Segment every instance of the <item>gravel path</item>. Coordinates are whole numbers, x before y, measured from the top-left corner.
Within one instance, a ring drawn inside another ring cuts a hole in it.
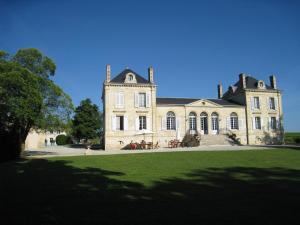
[[[145,150],[109,150],[105,151],[101,150],[89,150],[81,148],[74,148],[63,146],[51,146],[47,147],[37,150],[26,150],[23,154],[27,157],[34,158],[38,158],[58,156],[70,156],[91,155],[103,155],[126,154],[150,153],[157,152],[171,152],[194,151],[226,151],[233,150],[231,151],[250,150],[255,150],[270,149],[275,147],[279,147],[281,148],[290,146],[230,146],[218,145],[220,146],[214,145],[216,146],[204,146],[185,148],[165,148]]]

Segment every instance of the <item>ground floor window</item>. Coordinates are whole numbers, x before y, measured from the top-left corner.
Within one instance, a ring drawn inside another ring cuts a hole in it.
[[[124,116],[116,116],[116,130],[124,130]]]
[[[255,129],[261,130],[261,118],[259,117],[255,117]]]
[[[167,115],[167,130],[176,130],[176,118],[174,113],[172,112],[168,112]]]
[[[216,113],[212,113],[211,117],[212,123],[212,130],[214,131],[218,131],[219,127],[218,120],[218,114]]]
[[[277,129],[277,124],[276,117],[271,117],[270,122],[270,128],[274,130]]]
[[[189,127],[191,131],[196,131],[196,114],[194,113],[190,113],[189,118]]]
[[[146,120],[146,116],[139,116],[139,130],[146,130],[147,129]]]
[[[231,113],[230,118],[230,128],[233,129],[239,129],[238,119],[238,115],[235,113]]]

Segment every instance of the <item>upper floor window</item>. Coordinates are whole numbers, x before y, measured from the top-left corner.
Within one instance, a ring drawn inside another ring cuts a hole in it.
[[[146,116],[139,116],[139,130],[146,130],[147,128],[146,122],[147,124],[146,120],[147,122],[146,117]]]
[[[167,130],[176,130],[176,118],[174,113],[172,112],[168,112],[167,115],[167,119],[166,117],[167,121]]]
[[[133,75],[131,74],[129,75],[128,76],[128,80],[131,81],[133,80]]]
[[[238,115],[237,114],[233,112],[233,113],[230,114],[230,128],[233,129],[239,129],[238,119]]]
[[[275,102],[275,98],[274,97],[270,97],[269,100],[269,109],[274,110],[276,109]]]
[[[254,105],[254,109],[260,109],[260,102],[259,97],[254,97],[253,100]]]
[[[139,107],[146,107],[146,93],[139,93]]]

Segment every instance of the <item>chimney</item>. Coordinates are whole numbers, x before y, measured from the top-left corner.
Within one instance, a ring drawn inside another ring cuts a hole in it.
[[[106,66],[106,82],[110,82],[111,76],[111,68],[109,64],[107,65]]]
[[[154,83],[154,79],[153,68],[151,65],[148,69],[148,80],[150,83]]]
[[[270,84],[273,89],[277,89],[277,85],[276,78],[274,75],[271,75],[270,78]]]
[[[246,74],[242,73],[239,75],[239,79],[242,85],[243,89],[247,88],[246,87]]]
[[[223,88],[221,83],[219,83],[217,87],[218,89],[218,99],[222,99],[223,95]]]

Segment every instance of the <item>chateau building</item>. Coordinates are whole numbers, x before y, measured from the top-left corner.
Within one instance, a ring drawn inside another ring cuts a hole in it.
[[[198,134],[201,138],[200,144],[225,144],[229,140],[228,136],[234,136],[239,143],[244,145],[277,144],[282,142],[283,138],[282,99],[281,96],[282,92],[278,89],[275,76],[270,76],[270,84],[266,84],[263,80],[258,80],[245,74],[240,74],[237,82],[233,85],[223,94],[222,85],[218,84],[218,99],[186,98],[161,98],[156,96],[157,85],[154,81],[154,72],[152,66],[148,70],[148,79],[146,79],[130,69],[126,69],[112,79],[110,65],[106,65],[106,79],[103,84],[103,91],[102,95],[104,118],[104,147],[106,150],[113,149],[121,149],[127,146],[131,141],[136,142],[140,142],[144,140],[148,142],[158,143],[160,147],[167,147],[170,140],[178,139],[180,140],[187,134]]]

